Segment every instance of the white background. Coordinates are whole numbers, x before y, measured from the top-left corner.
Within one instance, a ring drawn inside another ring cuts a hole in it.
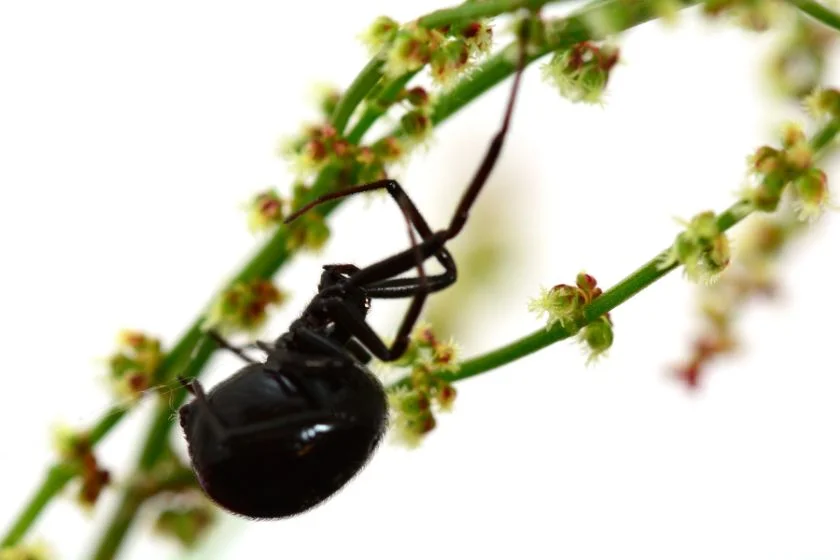
[[[347,84],[368,58],[356,37],[378,13],[405,20],[441,6],[434,2],[299,2],[181,3],[152,1],[128,5],[109,2],[9,2],[0,7],[0,302],[0,381],[0,526],[5,528],[37,483],[51,458],[50,428],[59,421],[86,427],[109,405],[102,367],[120,328],[143,328],[173,341],[226,277],[260,241],[247,232],[241,205],[260,188],[290,183],[286,163],[274,157],[276,141],[316,115],[308,101],[314,81]],[[741,325],[746,352],[716,366],[700,394],[690,394],[668,377],[669,366],[685,356],[695,320],[691,286],[674,273],[615,311],[616,341],[608,359],[589,369],[575,344],[563,343],[459,386],[457,406],[418,451],[385,445],[362,475],[325,506],[292,520],[258,524],[230,518],[197,557],[208,558],[623,558],[840,558],[840,369],[837,364],[838,217],[831,213],[787,261],[782,299],[752,306]],[[743,179],[747,153],[772,140],[782,114],[762,84],[762,63],[771,40],[691,16],[674,29],[651,23],[627,34],[605,108],[571,105],[540,80],[537,68],[528,70],[508,145],[483,203],[503,209],[505,224],[524,246],[505,284],[479,295],[484,304],[460,341],[469,357],[541,327],[525,306],[540,287],[568,281],[583,267],[607,288],[658,252],[678,231],[671,218],[729,206]],[[498,122],[507,86],[486,96],[440,128],[427,152],[416,156],[398,175],[434,223],[442,225]],[[404,244],[402,220],[386,200],[348,203],[333,222],[335,234],[324,254],[297,260],[281,279],[297,296],[266,331],[278,334],[315,288],[320,262],[368,262]],[[61,558],[83,558],[114,502],[104,498],[89,516],[65,498],[51,506],[31,534],[48,541]],[[101,460],[121,475],[132,461],[143,418],[137,413],[101,445]],[[175,547],[149,537],[145,518],[130,540],[126,558],[184,557]],[[235,359],[219,357],[207,382],[214,383],[238,367]],[[394,315],[375,307],[373,321],[383,328]]]

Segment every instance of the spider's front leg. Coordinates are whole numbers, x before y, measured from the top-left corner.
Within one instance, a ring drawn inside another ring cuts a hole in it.
[[[269,354],[273,348],[271,344],[263,341],[255,341],[242,346],[237,346],[231,343],[226,339],[217,331],[213,329],[208,329],[204,334],[210,338],[220,347],[231,352],[239,357],[247,363],[251,364],[260,363],[244,353],[246,349],[258,349]]]

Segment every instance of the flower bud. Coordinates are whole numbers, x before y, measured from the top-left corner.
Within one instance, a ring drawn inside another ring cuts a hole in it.
[[[574,102],[600,103],[612,70],[619,59],[619,51],[616,47],[608,46],[599,47],[590,42],[581,42],[568,49],[556,51],[549,62],[542,67],[543,75],[546,80],[555,85],[562,96]]]
[[[173,538],[186,548],[193,548],[206,533],[211,526],[214,518],[213,510],[208,505],[203,504],[186,507],[165,509],[159,515],[155,523],[155,531],[161,535]]]
[[[400,122],[404,131],[409,138],[416,141],[422,141],[428,136],[432,129],[432,125],[431,120],[428,114],[425,110],[417,109],[407,113],[401,117]]]
[[[374,21],[360,38],[369,48],[371,54],[375,54],[383,47],[387,44],[393,41],[400,27],[398,22],[387,16],[379,16]]]
[[[268,229],[281,224],[285,216],[284,208],[285,202],[279,195],[275,189],[269,189],[256,195],[248,206],[248,221],[249,229],[254,232]]]
[[[817,89],[805,98],[804,102],[805,106],[811,115],[819,120],[827,120],[840,117],[840,90],[834,89]]]
[[[261,327],[267,318],[267,311],[270,306],[278,305],[287,297],[271,281],[263,279],[256,279],[250,281],[240,282],[227,289],[215,299],[208,313],[205,321],[204,328],[216,328],[225,332],[236,331],[253,331]]]
[[[804,221],[812,221],[818,218],[829,204],[830,200],[826,173],[816,168],[812,168],[801,175],[794,181],[793,185],[796,198],[794,204],[799,218]]]
[[[608,317],[602,316],[583,328],[578,336],[587,349],[589,354],[587,363],[591,363],[601,357],[612,346],[614,337],[613,328],[611,322]]]
[[[485,21],[475,21],[467,24],[460,30],[460,34],[463,38],[472,56],[488,53],[492,47],[493,37],[493,31],[491,26]]]
[[[156,375],[164,356],[160,340],[138,331],[127,331],[120,332],[118,351],[109,358],[109,380],[115,393],[121,398],[137,399],[150,387]]]

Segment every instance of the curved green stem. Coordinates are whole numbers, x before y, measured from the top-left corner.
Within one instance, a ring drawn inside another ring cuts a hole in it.
[[[91,557],[95,560],[109,560],[115,558],[118,551],[124,541],[124,537],[134,520],[137,512],[146,500],[147,496],[133,488],[128,488],[123,493],[114,516],[109,521],[108,529],[100,541]]]
[[[549,329],[541,329],[502,347],[464,362],[456,373],[442,376],[449,381],[457,381],[478,375],[507,364],[572,336],[578,332],[557,324]],[[578,327],[585,326],[617,307],[676,268],[677,263],[664,267],[660,266],[660,253],[594,300],[582,310],[584,319]],[[740,206],[740,202],[718,216],[718,224],[722,232],[728,229],[743,219],[747,215],[734,212]]]
[[[354,111],[364,98],[382,77],[382,72],[383,60],[375,56],[365,67],[348,88],[337,104],[330,119],[339,134],[342,134]]]
[[[362,139],[364,135],[370,128],[381,116],[385,114],[390,106],[411,79],[419,72],[417,71],[407,73],[400,77],[393,80],[384,87],[374,102],[367,104],[364,111],[354,126],[347,135],[347,141],[353,144],[358,144]]]
[[[79,471],[71,463],[58,463],[49,469],[43,481],[18,517],[10,528],[0,544],[0,549],[12,546],[20,541],[48,503],[61,492],[65,485],[77,475]]]
[[[482,2],[467,3],[456,7],[438,10],[418,19],[418,23],[422,26],[428,28],[438,28],[457,23],[466,22],[477,19],[493,17],[505,13],[509,13],[519,9],[527,9],[535,11],[553,0],[487,0]]]
[[[813,0],[789,0],[789,2],[803,12],[827,26],[840,32],[840,14],[830,9],[823,4]]]
[[[606,37],[592,30],[589,22],[603,18],[610,18],[622,21],[622,31],[640,25],[657,17],[656,1],[629,2],[620,0],[596,0],[582,9],[575,12],[566,17],[547,22],[545,42],[538,50],[530,54],[528,64],[554,51],[567,48],[584,41],[605,39]],[[516,46],[513,42],[500,52],[490,58],[481,65],[481,71],[470,75],[469,79],[462,80],[437,100],[432,116],[433,124],[439,124],[472,100],[496,85],[515,71],[515,57],[507,54],[515,50]],[[684,8],[695,4],[700,0],[678,0]]]
[[[466,21],[508,13],[523,8],[536,10],[549,3],[564,0],[490,0],[485,2],[475,3],[467,3],[451,8],[435,11],[418,19],[418,23],[425,27],[437,28]],[[350,85],[336,106],[331,117],[331,122],[339,134],[343,133],[354,111],[365,97],[382,77],[383,58],[376,56],[371,60]],[[372,113],[362,120],[376,119]]]
[[[456,373],[441,376],[448,381],[457,381],[478,375],[512,362],[571,336],[576,332],[556,324],[552,329],[541,329],[504,346],[464,362]],[[661,252],[589,304],[583,310],[584,320],[579,326],[585,326],[618,306],[646,288],[676,268],[677,264],[664,267],[659,266]],[[811,137],[810,144],[815,152],[820,152],[840,134],[840,117],[829,122]],[[743,211],[744,203],[740,201],[717,216],[717,225],[721,231],[726,231],[750,215],[753,211]],[[395,385],[402,385],[406,382],[402,380]]]

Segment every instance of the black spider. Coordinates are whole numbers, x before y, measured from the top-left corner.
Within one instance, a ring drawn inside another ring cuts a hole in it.
[[[445,229],[433,231],[396,180],[383,180],[327,195],[298,210],[287,222],[320,203],[361,192],[385,189],[402,209],[409,225],[412,247],[364,268],[350,264],[324,265],[317,293],[285,333],[273,343],[255,343],[267,356],[260,364],[212,332],[217,342],[250,363],[206,394],[198,381],[183,381],[195,398],[178,411],[194,469],[206,495],[231,512],[254,518],[279,518],[301,513],[329,498],[365,465],[386,431],[388,411],[384,388],[365,366],[373,356],[383,361],[394,361],[403,355],[428,293],[446,288],[456,280],[456,264],[444,244],[463,230],[469,211],[495,165],[507,133],[526,58],[524,46],[520,50],[518,66],[500,130],[495,135],[484,158]],[[387,345],[365,321],[371,298],[413,298],[391,345]],[[427,276],[421,264],[432,256],[443,266],[443,273]],[[398,277],[414,268],[418,270],[417,277]]]

